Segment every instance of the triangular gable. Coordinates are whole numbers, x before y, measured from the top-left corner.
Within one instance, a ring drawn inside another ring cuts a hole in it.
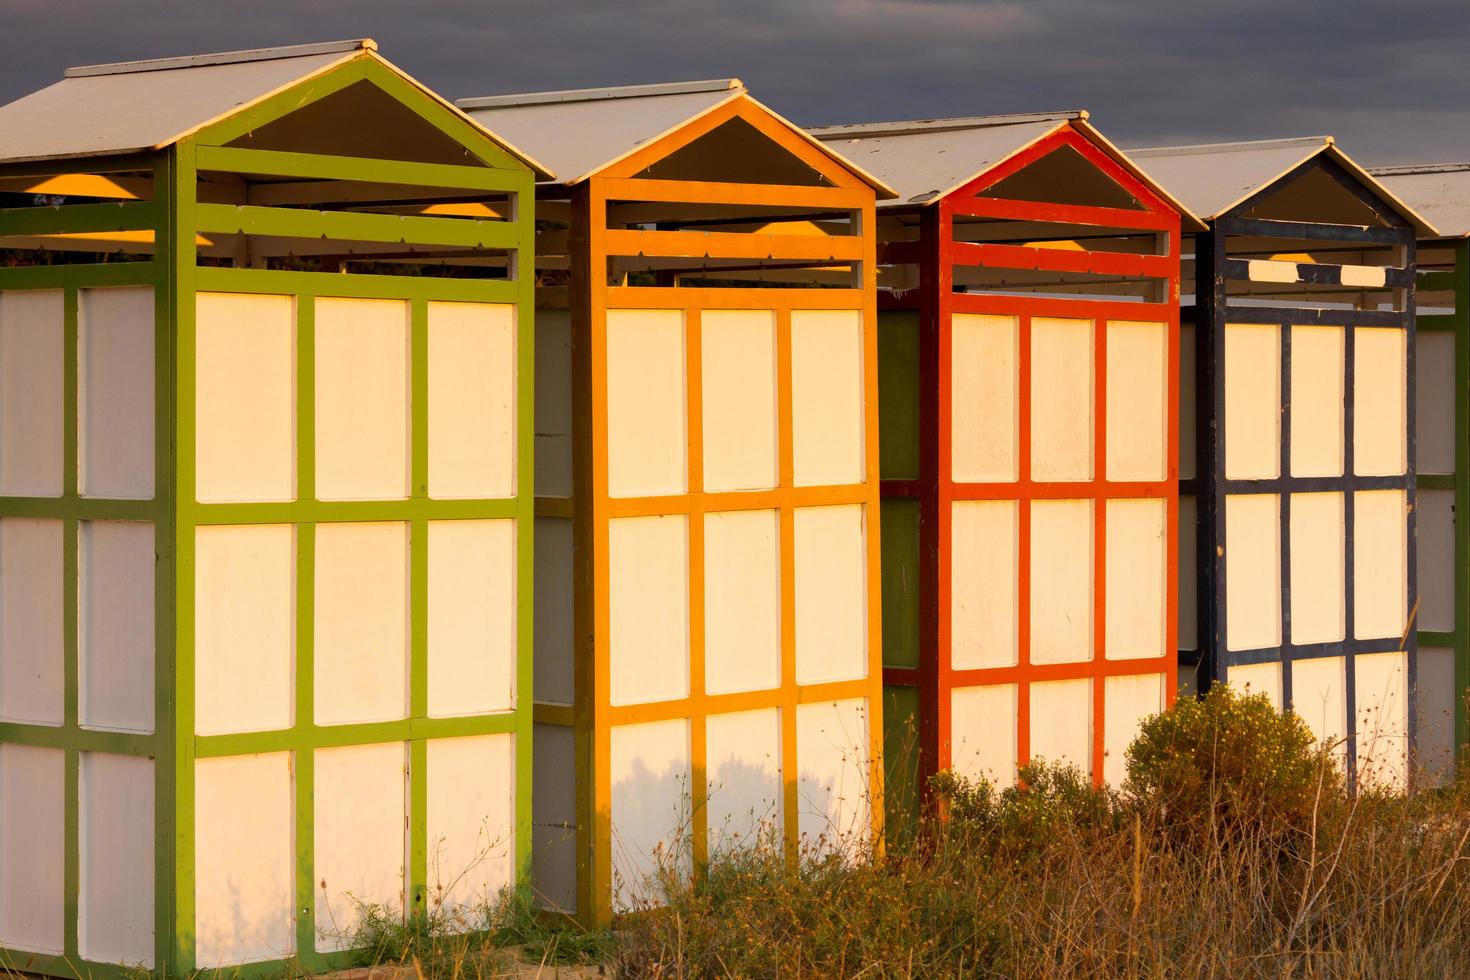
[[[1420,236],[1433,235],[1435,230],[1428,222],[1328,140],[1319,150],[1276,179],[1264,185],[1229,209],[1228,216],[1318,223],[1388,227],[1413,227]]]

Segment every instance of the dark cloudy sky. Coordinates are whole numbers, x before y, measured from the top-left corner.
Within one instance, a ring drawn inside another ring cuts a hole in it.
[[[1331,133],[1362,163],[1470,159],[1470,7],[1466,0],[707,0],[630,0],[510,2],[477,0],[0,0],[0,102],[53,82],[68,65],[364,36],[376,37],[385,56],[448,97],[727,76],[741,76],[761,99],[798,122],[809,124],[1086,107],[1102,130],[1124,146]]]

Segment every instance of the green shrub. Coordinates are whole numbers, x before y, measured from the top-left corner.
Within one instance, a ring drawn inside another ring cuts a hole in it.
[[[1117,827],[1122,816],[1119,799],[1110,789],[1096,787],[1074,766],[1038,761],[1020,768],[1015,785],[1001,790],[985,780],[970,781],[950,771],[935,774],[930,786],[947,815],[946,829],[949,834],[965,836],[971,846],[984,846],[996,856],[1008,860],[1022,859],[1045,851],[1061,834],[1084,835]]]

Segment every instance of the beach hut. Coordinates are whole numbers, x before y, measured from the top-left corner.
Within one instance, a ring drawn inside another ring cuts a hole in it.
[[[313,970],[346,964],[361,902],[472,925],[474,908],[520,878],[529,850],[531,502],[531,277],[517,257],[532,247],[532,182],[545,171],[377,55],[371,40],[74,68],[59,82],[0,109],[0,958],[6,968],[68,976],[109,975],[140,965],[162,975],[249,964],[247,974],[278,973],[287,959]]]
[[[458,105],[553,167],[560,179],[542,184],[538,195],[536,788],[534,873],[544,902],[594,921],[653,900],[650,874],[684,869],[764,832],[791,847],[861,847],[881,780],[876,779],[880,664],[874,198],[885,187],[753,99],[738,79],[468,99]]]
[[[1319,739],[1339,744],[1348,770],[1393,784],[1404,781],[1413,736],[1416,640],[1411,623],[1418,599],[1415,568],[1414,238],[1434,233],[1427,222],[1354,163],[1328,136],[1129,151],[1130,155],[1209,223],[1185,264],[1196,286],[1183,303],[1185,406],[1181,474],[1184,551],[1198,557],[1181,560],[1181,656],[1197,662],[1200,686],[1220,681],[1261,693],[1302,715]]]
[[[1179,246],[1182,208],[1091,125],[1081,111],[824,127],[812,134],[899,190],[879,211],[885,690],[892,791],[940,769],[1011,785],[1019,766],[1041,759],[1074,765],[1096,781],[1117,782],[1138,721],[1170,704],[1175,686],[1174,621]]]

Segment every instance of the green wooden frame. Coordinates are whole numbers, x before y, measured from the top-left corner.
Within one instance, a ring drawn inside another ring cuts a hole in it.
[[[366,51],[335,69],[305,80],[150,156],[128,158],[127,167],[153,170],[155,193],[151,203],[0,210],[0,236],[112,230],[152,230],[156,246],[151,261],[0,268],[0,290],[63,289],[65,300],[65,491],[57,498],[0,497],[0,515],[55,518],[64,521],[64,724],[60,727],[0,722],[0,742],[60,748],[65,752],[64,953],[56,956],[0,948],[0,967],[71,977],[122,977],[127,966],[82,959],[78,944],[80,753],[95,751],[155,759],[154,972],[161,976],[194,972],[194,762],[202,758],[281,751],[294,752],[295,953],[290,959],[311,971],[349,966],[353,952],[315,953],[314,749],[354,744],[404,742],[409,752],[407,913],[422,913],[429,903],[426,764],[428,740],[505,732],[515,736],[514,868],[520,887],[528,880],[531,836],[532,692],[534,278],[524,274],[534,253],[533,174],[524,163]],[[195,296],[208,291],[287,294],[296,298],[297,500],[285,503],[200,504],[195,501]],[[263,522],[296,524],[296,648],[293,726],[280,731],[208,736],[194,735],[194,541],[199,526]],[[410,532],[409,713],[400,721],[323,727],[313,724],[313,529],[318,522],[404,521]],[[410,496],[400,501],[324,502],[315,500],[314,304],[317,296],[404,299],[410,309]],[[429,718],[427,684],[427,521],[459,519],[515,519],[517,612],[515,703],[510,711],[469,717]],[[428,303],[467,300],[516,306],[516,490],[511,498],[439,501],[428,498]],[[152,286],[155,292],[155,499],[118,501],[79,497],[77,491],[77,314],[80,289],[123,285]],[[77,537],[79,521],[96,519],[152,521],[156,540],[155,732],[146,735],[83,730],[78,719]],[[297,237],[411,229],[411,234],[370,240],[482,245],[511,252],[510,279],[459,279],[199,267],[195,235],[235,221],[248,230]],[[462,145],[485,167],[457,166],[272,152],[219,145],[362,79],[371,81]],[[503,222],[330,213],[304,209],[238,208],[196,202],[196,174],[205,167],[247,173],[453,187],[510,194],[515,210]],[[0,168],[25,172],[104,172],[117,166],[105,159]],[[241,977],[278,975],[287,959],[229,968]]]

